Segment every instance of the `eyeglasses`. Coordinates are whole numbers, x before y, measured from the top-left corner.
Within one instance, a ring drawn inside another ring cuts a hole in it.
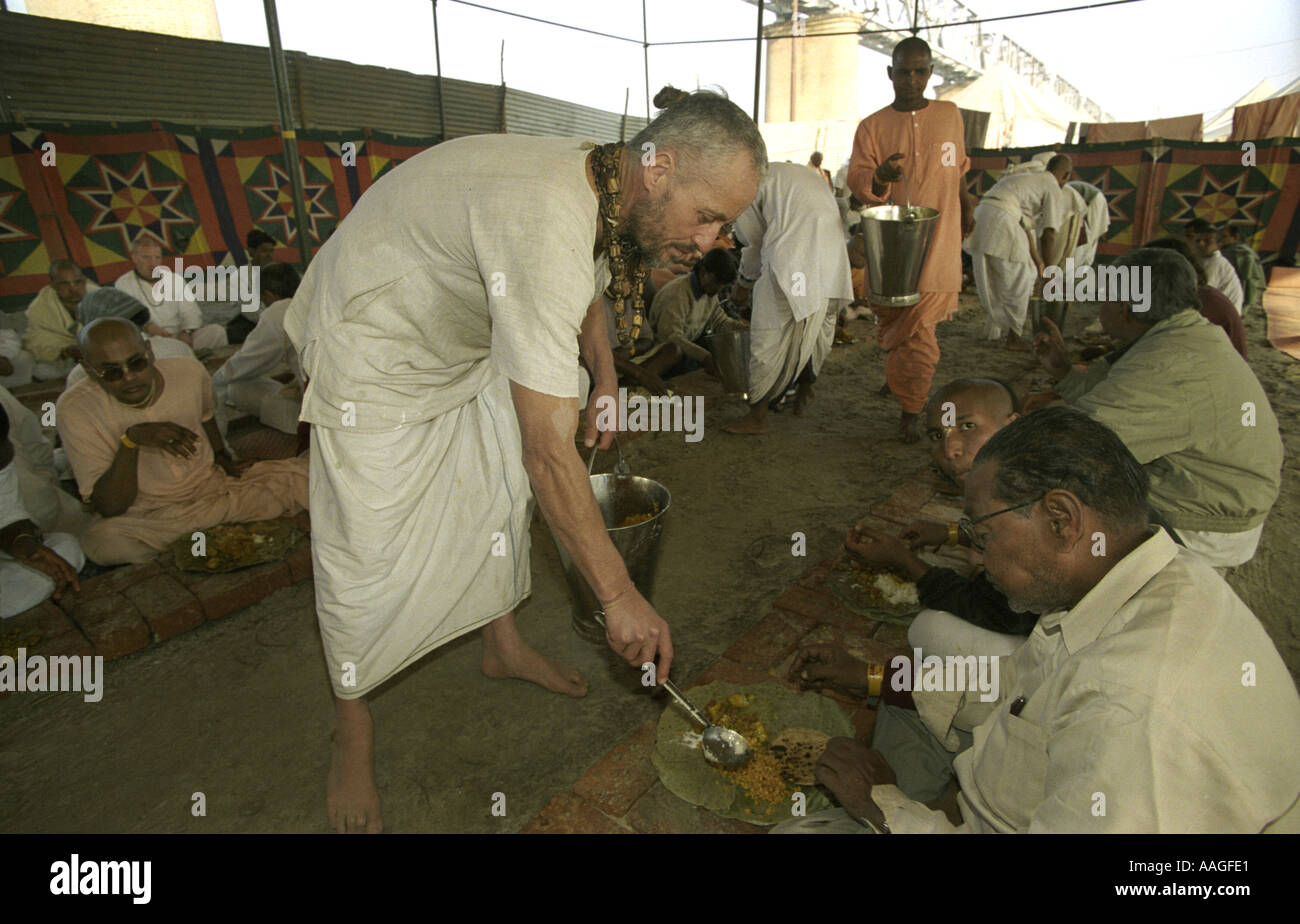
[[[979,551],[984,551],[986,545],[985,541],[977,536],[973,528],[976,525],[1003,514],[1035,505],[1044,498],[1046,494],[1042,494],[1037,497],[1021,504],[999,510],[974,519],[963,517],[958,520],[959,531],[966,536],[972,547]]]
[[[121,381],[127,372],[138,373],[148,368],[151,359],[145,354],[137,354],[130,357],[122,364],[112,364],[100,369],[94,369],[97,376],[104,382],[113,383]]]

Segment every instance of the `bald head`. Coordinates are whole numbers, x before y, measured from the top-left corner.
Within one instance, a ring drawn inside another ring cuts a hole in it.
[[[1067,155],[1061,154],[1057,154],[1048,161],[1046,167],[1046,172],[1050,173],[1057,177],[1059,183],[1062,185],[1069,179],[1073,171],[1073,167],[1071,159]]]
[[[118,347],[125,348],[130,352],[140,352],[144,347],[145,341],[136,325],[124,318],[108,317],[95,320],[84,326],[77,336],[78,344],[87,363],[92,365],[104,358],[107,353],[116,352]]]
[[[953,381],[940,388],[927,404],[926,434],[934,458],[939,467],[959,482],[963,482],[979,450],[993,434],[1018,417],[1018,402],[1010,388],[999,380],[984,378],[965,378]]]

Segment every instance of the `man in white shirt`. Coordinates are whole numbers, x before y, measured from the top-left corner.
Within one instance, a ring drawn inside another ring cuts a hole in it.
[[[1005,336],[1008,349],[1029,350],[1029,345],[1024,339],[1029,300],[1044,267],[1044,260],[1054,251],[1056,235],[1066,224],[1065,198],[1059,191],[1072,171],[1071,160],[1063,154],[1051,158],[1045,171],[1024,173],[1002,177],[981,199],[975,213],[975,229],[965,246],[971,256],[979,299],[987,314],[986,337],[992,341]],[[1042,236],[1036,240],[1035,233],[1039,228]]]
[[[766,434],[768,403],[782,396],[797,380],[799,386],[794,411],[799,415],[812,393],[812,384],[831,349],[838,313],[853,300],[852,280],[838,207],[824,180],[803,165],[773,163],[751,206],[736,220],[736,236],[744,243],[739,276],[732,290],[732,302],[741,307],[748,305],[752,289],[753,309],[750,325],[749,413],[722,426],[728,433]]]
[[[144,333],[153,336],[164,336],[178,339],[193,350],[213,349],[227,345],[226,329],[216,324],[204,325],[201,311],[197,303],[186,299],[176,300],[156,297],[155,290],[161,281],[165,293],[183,291],[184,282],[174,278],[172,270],[162,265],[161,248],[157,242],[142,235],[132,244],[130,254],[134,268],[116,280],[115,287],[136,299],[150,310],[150,322],[145,326]]]
[[[301,406],[301,385],[297,372],[296,353],[284,330],[284,316],[300,281],[296,269],[288,264],[272,263],[263,267],[260,275],[262,303],[266,306],[238,352],[213,374],[213,384],[219,408],[231,406],[246,414],[254,415],[265,425],[288,434],[296,434]],[[273,377],[287,373],[293,376],[287,384]]]
[[[1065,186],[1075,191],[1084,199],[1085,209],[1082,229],[1072,255],[1076,267],[1092,266],[1095,260],[1097,246],[1110,226],[1109,206],[1105,195],[1099,187],[1080,180],[1071,180]]]
[[[67,586],[80,591],[77,575],[85,560],[77,540],[67,533],[44,534],[26,510],[21,496],[14,448],[9,438],[10,422],[5,403],[0,403],[0,619],[9,618],[35,606],[52,595],[58,598]]]
[[[1219,252],[1220,246],[1219,233],[1215,226],[1204,219],[1196,218],[1186,225],[1186,239],[1200,260],[1206,275],[1206,284],[1219,290],[1233,305],[1239,313],[1243,313],[1244,295],[1239,277],[1229,261]]]
[[[311,263],[285,316],[285,330],[298,351],[306,387],[301,418],[312,424],[310,473],[316,601],[338,725],[327,799],[331,823],[341,832],[379,832],[383,824],[373,765],[373,725],[365,695],[443,643],[482,628],[484,675],[518,678],[576,698],[587,692],[580,672],[535,652],[520,635],[513,612],[530,591],[529,531],[534,499],[603,607],[610,647],[636,667],[658,658],[657,679],[667,678],[672,662],[671,631],[637,589],[605,529],[583,460],[575,449],[580,359],[592,375],[595,402],[617,401],[617,383],[601,299],[613,266],[619,270],[613,294],[622,299],[636,290],[635,262],[685,273],[752,200],[766,166],[766,150],[756,125],[735,104],[707,91],[683,95],[625,145],[594,146],[575,139],[483,134],[447,141],[414,156],[371,186]],[[598,415],[588,415],[586,444],[612,445],[613,432],[597,433]],[[797,165],[813,185],[817,175]]]
[[[1025,644],[1001,662],[993,697],[960,682],[945,690],[912,691],[912,699],[927,732],[916,743],[958,750],[960,730],[971,730],[974,742],[951,761],[959,785],[956,818],[909,798],[900,788],[887,756],[849,738],[832,739],[816,774],[844,806],[826,826],[839,831],[855,817],[899,833],[1276,833],[1300,831],[1300,699],[1284,662],[1256,617],[1208,565],[1147,522],[1146,473],[1113,432],[1071,408],[1051,406],[1009,424],[984,444],[967,479],[965,529],[993,584],[1005,593],[1012,609],[1043,614]]]

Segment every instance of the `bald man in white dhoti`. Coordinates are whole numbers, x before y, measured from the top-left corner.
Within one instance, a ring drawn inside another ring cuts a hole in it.
[[[489,676],[521,678],[570,696],[584,696],[587,685],[577,670],[539,655],[521,639],[512,613],[530,591],[529,528],[534,499],[606,611],[608,643],[632,665],[658,660],[658,679],[666,678],[673,657],[669,628],[636,588],[607,533],[576,445],[580,359],[594,382],[593,402],[616,396],[617,384],[600,292],[637,292],[646,265],[686,271],[752,200],[767,161],[758,128],[737,106],[713,94],[697,92],[672,105],[627,145],[595,146],[572,139],[482,135],[445,142],[409,160],[371,186],[311,264],[285,317],[285,330],[298,350],[306,383],[301,419],[312,423],[311,482],[316,602],[338,721],[328,797],[330,821],[337,831],[379,831],[382,813],[373,770],[373,725],[363,696],[437,647],[476,629],[483,629],[482,671]],[[612,443],[588,414],[586,445]]]
[[[743,305],[753,298],[750,332],[749,397],[752,403],[748,414],[721,427],[726,431],[741,434],[767,433],[768,403],[781,396],[797,379],[800,385],[794,413],[799,414],[811,396],[811,386],[832,347],[837,313],[853,301],[852,280],[838,207],[823,178],[801,164],[773,163],[752,204],[735,223],[736,236],[744,245],[738,280],[732,291],[733,302]]]
[[[986,337],[994,341],[1006,336],[1008,349],[1029,350],[1031,345],[1024,339],[1029,300],[1044,268],[1044,255],[1054,252],[1057,233],[1064,227],[1066,198],[1059,191],[1072,170],[1071,160],[1065,155],[1056,155],[1049,161],[1046,171],[1004,176],[981,199],[975,211],[975,230],[965,245],[972,258],[974,276],[980,301],[986,313]]]

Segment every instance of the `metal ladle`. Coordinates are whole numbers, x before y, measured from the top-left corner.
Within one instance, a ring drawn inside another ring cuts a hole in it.
[[[707,760],[724,767],[731,768],[744,766],[753,756],[751,747],[743,736],[733,730],[712,723],[704,713],[687,700],[672,681],[665,679],[661,685],[687,712],[694,721],[705,727],[702,736],[702,749]],[[603,628],[607,628],[603,611],[597,611],[594,618]]]

